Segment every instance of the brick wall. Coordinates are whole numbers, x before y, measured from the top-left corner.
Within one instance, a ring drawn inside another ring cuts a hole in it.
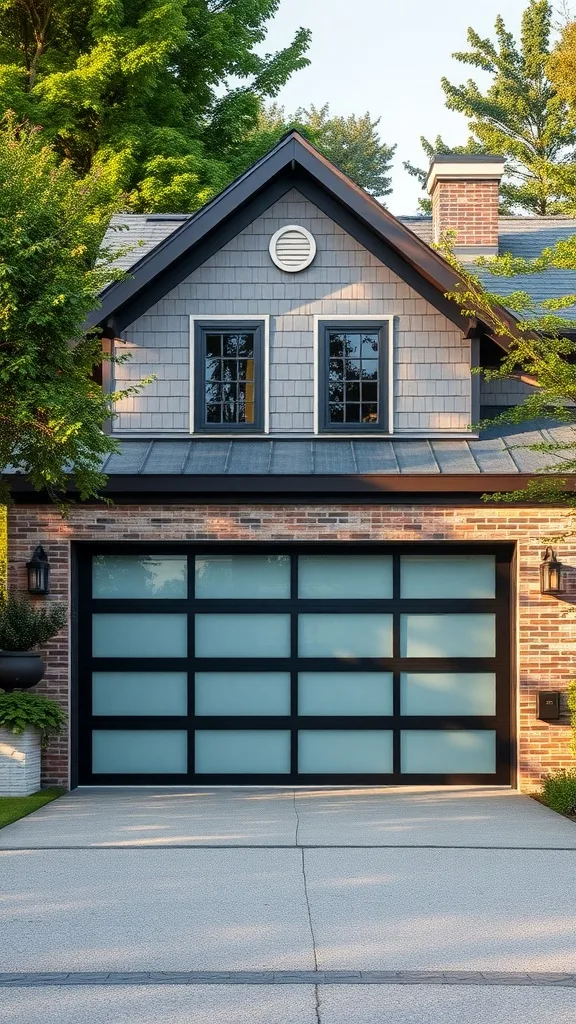
[[[498,208],[499,182],[495,180],[470,180],[449,181],[441,180],[436,183],[432,196],[432,205],[435,242],[447,231],[454,231],[456,235],[455,244],[472,248],[488,246],[498,249]]]
[[[223,506],[166,505],[116,506],[112,511],[101,506],[76,506],[65,520],[50,506],[12,506],[9,512],[9,570],[11,587],[26,587],[25,564],[37,542],[46,546],[52,566],[52,600],[69,600],[71,544],[76,541],[195,541],[267,540],[291,542],[299,540],[444,541],[505,541],[517,544],[519,745],[520,784],[525,788],[535,787],[545,771],[573,764],[567,715],[559,725],[540,722],[535,719],[536,692],[540,689],[564,689],[576,673],[575,622],[573,611],[576,600],[576,538],[559,545],[559,556],[568,566],[568,590],[563,601],[539,593],[539,567],[543,536],[559,534],[569,529],[568,513],[557,510],[495,507],[395,506],[357,505]],[[48,671],[39,688],[69,707],[69,636],[64,632],[46,647]],[[64,736],[52,742],[45,760],[44,781],[53,784],[67,784],[68,739]]]

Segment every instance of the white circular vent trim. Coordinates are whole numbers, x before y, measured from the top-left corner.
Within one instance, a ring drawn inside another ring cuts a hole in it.
[[[280,269],[287,272],[294,273],[304,270],[312,263],[316,254],[316,242],[312,234],[302,226],[296,225],[287,225],[275,232],[271,239],[269,247],[270,255],[275,265]]]

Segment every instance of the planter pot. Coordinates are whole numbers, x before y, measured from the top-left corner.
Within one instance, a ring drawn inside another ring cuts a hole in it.
[[[33,727],[29,727],[20,735],[15,735],[4,726],[0,726],[0,796],[27,796],[40,791],[41,752],[41,735],[39,730]]]
[[[26,651],[18,652],[0,651],[0,688],[9,691],[16,689],[27,689],[36,685],[43,677],[45,670],[45,666],[39,653]]]

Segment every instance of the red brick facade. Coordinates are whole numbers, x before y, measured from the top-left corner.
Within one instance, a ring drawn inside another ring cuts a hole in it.
[[[45,545],[52,567],[52,600],[70,600],[70,545],[77,541],[121,541],[125,542],[267,540],[290,542],[299,540],[334,541],[503,541],[515,543],[517,554],[515,570],[517,597],[516,619],[517,663],[515,683],[518,697],[518,745],[519,783],[524,788],[533,788],[547,771],[575,764],[570,751],[570,731],[565,713],[560,723],[549,724],[536,720],[536,692],[541,689],[565,689],[576,672],[576,630],[573,609],[576,597],[576,539],[560,544],[559,556],[568,566],[566,595],[560,600],[539,594],[539,567],[544,537],[560,534],[569,528],[568,514],[559,510],[483,506],[465,507],[402,505],[381,506],[358,504],[337,506],[167,505],[114,506],[77,506],[65,520],[50,506],[13,506],[9,513],[9,579],[12,587],[25,587],[25,564],[37,543]],[[48,671],[39,689],[69,706],[69,637],[63,633],[46,648]],[[68,784],[68,739],[64,736],[51,744],[45,760],[44,781],[53,784]]]
[[[446,232],[455,232],[456,236],[454,245],[474,248],[487,246],[498,250],[498,218],[499,180],[438,180],[435,184],[432,195],[433,220],[435,240],[439,241]]]

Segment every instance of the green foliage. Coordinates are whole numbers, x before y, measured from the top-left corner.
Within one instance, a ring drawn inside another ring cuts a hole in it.
[[[14,735],[21,735],[27,727],[36,727],[42,734],[43,742],[51,735],[56,735],[64,729],[67,721],[67,716],[65,712],[57,702],[40,694],[16,690],[8,693],[0,691],[0,726],[7,727]]]
[[[67,610],[65,605],[53,604],[42,606],[32,602],[25,596],[9,595],[0,600],[0,651],[29,651],[36,646],[45,643],[58,633],[67,623]]]
[[[279,8],[281,0],[57,0],[0,0],[0,109],[14,109],[19,117],[43,126],[45,137],[81,178],[97,166],[111,193],[124,192],[132,209],[140,211],[193,211],[202,205],[233,178],[232,165],[240,159],[244,139],[257,122],[261,98],[274,97],[294,71],[306,65],[310,33],[300,28],[285,49],[261,56],[258,51],[266,35],[267,24]]]
[[[96,171],[79,182],[68,162],[59,162],[40,130],[21,125],[9,114],[0,125],[0,390],[0,467],[11,466],[27,475],[35,489],[44,489],[55,499],[64,492],[71,473],[82,498],[97,494],[106,479],[100,471],[103,456],[117,449],[117,443],[102,431],[103,424],[113,413],[117,399],[140,390],[138,386],[107,396],[92,375],[103,359],[99,336],[85,333],[83,326],[87,314],[99,305],[98,295],[107,282],[123,277],[114,264],[119,252],[101,248],[104,234],[116,205],[108,199],[107,185]],[[0,501],[7,498],[10,476],[0,474]]]
[[[572,730],[572,735],[571,746],[573,754],[576,756],[576,680],[572,680],[568,686],[567,699],[567,703],[570,714],[570,718]]]
[[[521,423],[539,419],[561,420],[570,428],[565,440],[517,445],[550,457],[541,476],[533,480],[526,488],[484,497],[488,501],[507,502],[524,501],[549,503],[576,508],[576,492],[565,490],[566,476],[576,471],[576,342],[562,333],[573,328],[573,321],[561,315],[562,309],[576,302],[574,295],[546,300],[537,305],[525,290],[504,295],[488,291],[470,267],[464,265],[453,255],[451,238],[445,238],[438,248],[458,274],[459,282],[447,296],[457,302],[465,316],[477,319],[491,328],[495,335],[503,339],[506,347],[498,367],[481,370],[486,381],[520,379],[535,388],[522,403],[507,411],[489,423]],[[491,260],[481,259],[476,262],[495,276],[515,276],[521,263],[523,273],[540,271],[558,263],[576,269],[576,236],[546,251],[534,261],[519,261],[508,255]],[[514,311],[514,316],[507,315],[505,308]]]
[[[389,146],[380,140],[378,129],[380,119],[373,120],[369,112],[359,116],[353,115],[346,117],[331,114],[328,103],[318,109],[312,105],[308,109],[300,108],[292,115],[287,114],[284,108],[275,104],[262,104],[257,123],[247,138],[242,153],[242,160],[235,168],[238,173],[273,147],[284,134],[293,129],[300,132],[334,164],[360,186],[375,197],[384,197],[392,192],[389,173],[396,146]]]
[[[309,139],[330,161],[373,196],[382,197],[390,194],[392,190],[389,173],[396,146],[389,146],[381,142],[378,133],[380,119],[372,120],[369,112],[359,116],[352,115],[347,117],[331,115],[329,105],[318,108],[300,109],[295,113],[296,121],[302,123]]]
[[[542,794],[542,799],[547,806],[561,814],[576,814],[576,769],[557,771],[546,776],[543,781]]]
[[[53,788],[44,790],[26,797],[0,797],[0,828],[1,828],[35,811],[41,807],[64,794],[65,790],[60,788]]]
[[[495,39],[483,38],[472,28],[468,29],[469,50],[452,54],[458,62],[490,76],[490,84],[484,91],[472,78],[462,85],[454,85],[446,78],[441,79],[447,107],[466,115],[471,136],[467,146],[451,150],[457,152],[482,152],[504,156],[506,160],[506,176],[501,187],[501,201],[504,212],[515,210],[542,215],[564,212],[572,213],[576,208],[576,170],[574,166],[574,148],[576,144],[576,123],[569,110],[565,91],[558,89],[549,76],[550,40],[554,15],[552,4],[545,0],[531,0],[523,14],[519,42],[507,29],[501,16],[495,22]],[[435,146],[423,140],[425,150],[429,156]],[[423,172],[417,167],[411,170],[421,177]],[[436,144],[445,145],[437,138]]]

